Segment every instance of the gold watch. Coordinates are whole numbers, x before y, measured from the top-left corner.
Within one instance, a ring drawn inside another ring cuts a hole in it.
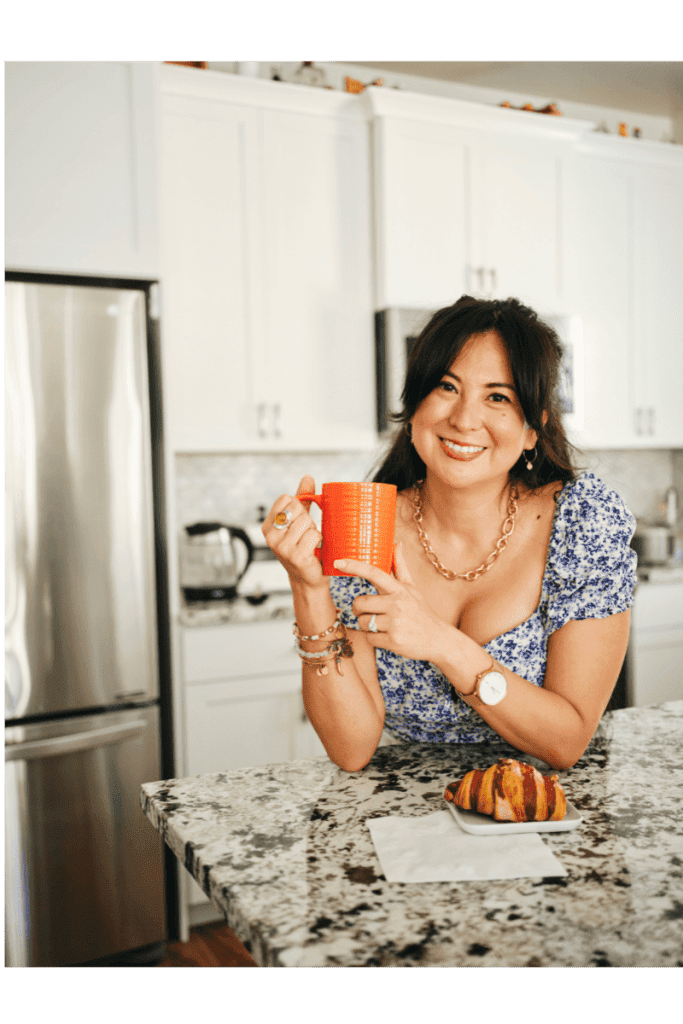
[[[502,669],[493,658],[491,667],[479,673],[476,678],[474,690],[469,694],[458,693],[462,700],[469,705],[475,708],[481,705],[493,706],[501,702],[507,693],[507,682]]]

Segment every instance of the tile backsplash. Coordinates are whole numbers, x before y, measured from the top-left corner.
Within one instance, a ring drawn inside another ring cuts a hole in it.
[[[302,477],[306,474],[313,475],[317,489],[323,482],[364,480],[370,477],[380,453],[350,451],[325,453],[243,453],[208,455],[177,455],[176,463],[177,523],[181,526],[200,521],[222,521],[233,524],[258,522],[258,507],[263,506],[266,512],[281,493],[294,494]]]
[[[177,521],[179,526],[199,521],[221,521],[238,524],[258,521],[258,507],[264,505],[266,512],[280,493],[294,493],[304,473],[312,474],[318,488],[322,482],[334,480],[362,480],[370,478],[382,453],[380,448],[375,452],[348,451],[331,453],[241,453],[206,455],[176,455],[176,483]],[[679,490],[679,505],[683,503],[683,451],[652,449],[648,450],[592,450],[581,453],[580,466],[593,472],[619,493],[636,517],[652,518],[657,516],[667,488],[673,484]]]

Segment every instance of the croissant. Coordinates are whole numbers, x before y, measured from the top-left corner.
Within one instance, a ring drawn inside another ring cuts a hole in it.
[[[484,771],[476,769],[467,773],[462,780],[448,785],[444,794],[445,799],[464,809],[488,815],[499,821],[529,821],[562,820],[566,814],[567,804],[564,791],[558,780],[558,775],[544,776],[531,765],[511,759],[500,758],[498,762]]]

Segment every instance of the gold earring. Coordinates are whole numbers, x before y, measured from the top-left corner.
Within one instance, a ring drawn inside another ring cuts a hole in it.
[[[526,461],[526,470],[531,471],[533,467],[533,463],[537,456],[536,448],[534,446],[533,453],[533,458],[531,459],[525,455]]]

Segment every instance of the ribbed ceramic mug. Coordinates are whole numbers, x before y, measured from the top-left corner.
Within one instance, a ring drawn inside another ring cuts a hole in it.
[[[323,536],[322,547],[315,550],[326,576],[343,576],[348,574],[334,568],[334,561],[343,558],[369,562],[388,573],[395,569],[394,550],[394,536],[397,489],[396,485],[359,482],[334,482],[322,484],[322,494],[318,495],[307,493],[296,495],[301,502],[315,502],[322,510],[321,532]]]

